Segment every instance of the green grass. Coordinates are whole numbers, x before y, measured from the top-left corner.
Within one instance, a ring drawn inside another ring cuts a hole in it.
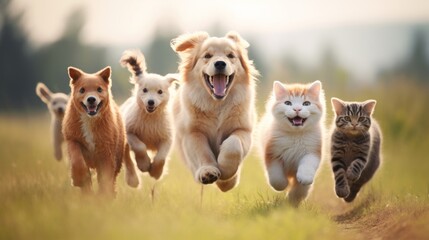
[[[229,193],[223,193],[213,186],[204,186],[201,200],[201,186],[195,183],[190,173],[178,157],[173,155],[169,164],[169,172],[162,181],[156,183],[146,175],[141,176],[142,183],[140,189],[132,189],[125,184],[123,172],[118,177],[116,200],[108,201],[99,196],[86,197],[81,195],[78,189],[71,187],[67,161],[58,162],[54,160],[50,142],[48,114],[1,115],[0,120],[0,239],[285,239],[322,239],[343,238],[352,232],[354,237],[365,236],[376,237],[384,229],[393,230],[380,224],[390,221],[394,227],[399,221],[408,223],[405,227],[420,237],[429,237],[429,231],[421,231],[428,218],[429,186],[427,148],[429,144],[429,114],[426,109],[429,98],[424,89],[407,85],[392,87],[389,91],[365,90],[359,98],[371,97],[379,100],[375,111],[384,133],[384,164],[371,183],[367,185],[354,203],[347,205],[336,198],[333,189],[333,181],[328,161],[325,160],[315,182],[313,191],[307,202],[298,208],[294,208],[285,202],[284,194],[272,191],[266,182],[260,159],[254,152],[244,161],[240,185]],[[330,104],[327,109],[330,115]],[[351,223],[352,229],[347,229]]]

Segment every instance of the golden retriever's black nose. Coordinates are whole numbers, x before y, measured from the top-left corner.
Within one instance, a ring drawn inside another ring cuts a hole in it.
[[[226,63],[223,61],[216,61],[214,64],[216,69],[219,70],[224,70],[226,66]]]
[[[153,106],[154,105],[154,101],[153,100],[149,100],[148,103],[149,106]]]
[[[87,100],[88,103],[90,104],[94,104],[96,100],[96,98],[94,97],[89,97]]]

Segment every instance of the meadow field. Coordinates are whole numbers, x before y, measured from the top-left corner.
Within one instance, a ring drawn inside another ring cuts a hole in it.
[[[372,181],[366,185],[353,204],[346,204],[335,196],[333,178],[330,168],[329,159],[325,157],[314,185],[313,191],[307,201],[296,209],[288,204],[283,193],[274,192],[266,182],[260,158],[255,150],[245,159],[239,187],[227,193],[223,193],[213,186],[203,186],[197,184],[176,154],[171,156],[167,175],[158,183],[145,174],[141,175],[141,186],[136,190],[125,185],[123,170],[117,179],[117,197],[111,201],[97,195],[84,197],[78,189],[71,186],[67,158],[58,163],[53,157],[49,129],[50,115],[46,112],[0,113],[0,239],[244,239],[429,239],[429,203],[429,97],[427,88],[407,83],[399,83],[366,89],[348,95],[338,94],[339,98],[364,100],[368,98],[378,99],[374,117],[380,122],[384,135],[383,150],[383,165]],[[329,100],[333,93],[327,92],[328,119],[333,118]]]

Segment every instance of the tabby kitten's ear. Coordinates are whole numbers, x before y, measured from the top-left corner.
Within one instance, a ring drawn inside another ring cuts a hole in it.
[[[278,81],[274,81],[273,88],[274,95],[277,101],[283,99],[287,94],[287,90],[282,83]]]
[[[376,100],[368,100],[363,103],[363,108],[366,113],[368,113],[368,115],[372,115],[373,112],[376,104]]]
[[[333,97],[332,99],[331,97],[331,102],[334,110],[337,116],[342,114],[340,113],[342,113],[345,106],[345,102],[344,102],[341,100],[337,98]]]

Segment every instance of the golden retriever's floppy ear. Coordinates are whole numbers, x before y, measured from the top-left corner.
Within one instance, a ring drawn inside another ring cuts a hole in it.
[[[36,87],[36,94],[40,97],[43,102],[48,103],[50,102],[52,93],[51,92],[47,87],[45,84],[39,82]]]
[[[208,32],[204,32],[200,31],[202,32],[197,32],[193,33],[180,35],[180,36],[176,38],[171,40],[170,45],[175,52],[179,53],[193,48],[197,45],[201,43],[209,37]]]
[[[83,71],[77,68],[73,67],[69,66],[71,67],[68,67],[68,74],[71,79],[71,83],[73,84],[83,75]]]
[[[250,44],[240,36],[237,32],[233,31],[231,31],[226,34],[227,39],[228,38],[231,39],[238,44],[242,46],[240,47],[247,48],[248,48]]]
[[[111,68],[112,67],[108,66],[103,69],[97,72],[96,75],[100,76],[107,84],[110,84]]]

